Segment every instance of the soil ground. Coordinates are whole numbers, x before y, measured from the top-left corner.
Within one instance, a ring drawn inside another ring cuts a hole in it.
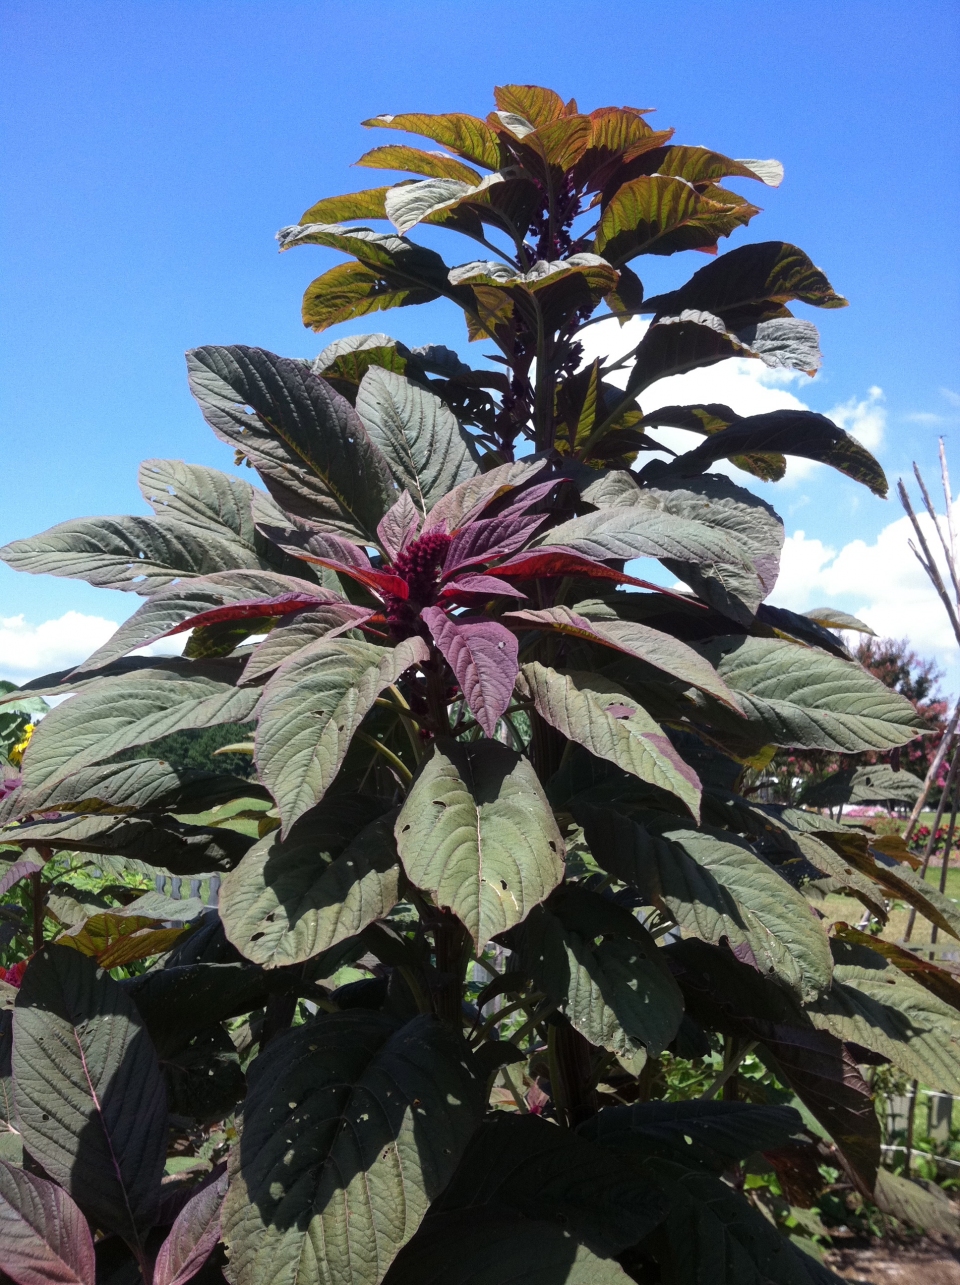
[[[825,1262],[845,1280],[857,1285],[960,1285],[960,1248],[941,1245],[929,1240],[925,1240],[906,1246],[882,1242],[866,1247],[835,1248],[825,1255]]]

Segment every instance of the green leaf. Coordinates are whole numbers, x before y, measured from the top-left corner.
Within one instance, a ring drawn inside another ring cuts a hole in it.
[[[392,284],[379,271],[358,263],[338,264],[313,281],[304,293],[302,307],[303,324],[317,332],[347,321],[394,308],[430,302],[439,297],[440,292],[436,288],[413,284]]]
[[[600,1255],[614,1255],[639,1242],[663,1217],[666,1209],[651,1183],[579,1133],[557,1128],[534,1114],[522,1116],[499,1111],[491,1113],[474,1135],[451,1182],[432,1207],[430,1218],[467,1209],[481,1215],[485,1209],[495,1209],[556,1225]]]
[[[395,498],[387,466],[350,404],[313,373],[305,363],[278,357],[264,350],[241,346],[196,348],[187,355],[191,389],[214,433],[244,454],[257,469],[280,508],[351,536],[375,541],[376,525]]]
[[[747,342],[729,331],[722,321],[710,312],[696,310],[685,310],[678,314],[660,318],[651,325],[636,349],[625,393],[636,397],[657,380],[710,365],[729,357],[755,357],[759,355]]]
[[[822,607],[809,610],[803,614],[816,623],[828,629],[841,630],[850,630],[876,637],[875,631],[856,617],[844,611],[831,607]]]
[[[554,90],[538,86],[514,84],[503,86],[497,86],[494,90],[494,98],[497,108],[502,111],[514,113],[526,119],[536,128],[548,125],[571,113],[566,111],[563,100]]]
[[[561,672],[535,661],[521,667],[521,681],[541,717],[571,740],[638,777],[678,797],[695,818],[699,820],[700,784],[695,772],[678,755],[660,725],[619,685],[606,677],[584,671]]]
[[[126,980],[122,985],[137,1007],[160,1059],[166,1064],[170,1062],[197,1037],[225,1020],[244,1015],[266,1003],[274,984],[273,977],[262,970],[245,963],[196,962],[159,968]]]
[[[203,576],[238,568],[258,569],[262,563],[256,553],[236,540],[226,540],[213,533],[203,533],[194,525],[166,518],[124,516],[77,519],[61,523],[36,536],[14,541],[0,549],[0,558],[16,570],[85,580],[94,586],[148,594],[184,577]]]
[[[639,254],[669,255],[681,250],[710,248],[715,245],[719,236],[728,236],[735,228],[748,222],[760,210],[747,203],[732,207],[700,195],[689,183],[677,178],[657,175],[639,177],[622,185],[605,207],[597,228],[595,250],[617,267]],[[697,305],[707,311],[716,311],[703,304]]]
[[[138,481],[141,492],[158,517],[168,517],[198,529],[206,534],[214,533],[228,540],[235,540],[252,550],[256,541],[252,510],[254,488],[245,480],[205,466],[187,464],[180,460],[148,459],[139,466]]]
[[[609,1049],[628,1061],[644,1048],[652,1056],[658,1056],[677,1033],[683,1013],[682,997],[654,941],[629,910],[573,883],[556,891],[545,904],[535,907],[508,939],[536,988],[555,1001],[589,1043]]]
[[[632,1105],[606,1107],[579,1127],[579,1133],[602,1146],[642,1161],[648,1155],[676,1161],[689,1167],[704,1166],[719,1173],[730,1168],[732,1162],[745,1160],[753,1154],[782,1146],[803,1129],[803,1119],[793,1107],[704,1100],[639,1102]]]
[[[402,376],[373,366],[365,375],[359,389],[356,406],[358,413],[373,441],[384,455],[398,489],[409,493],[422,513],[428,512],[439,499],[459,484],[477,475],[479,471],[471,440],[448,407],[434,394]]]
[[[429,657],[428,647],[416,636],[389,649],[362,642],[322,639],[299,651],[284,663],[263,691],[255,742],[257,771],[276,800],[283,823],[283,836],[303,813],[320,801],[338,772],[356,731],[382,690],[393,683],[411,666],[424,663]]]
[[[259,1285],[267,1278],[275,1285],[378,1285],[400,1249],[416,1231],[431,1201],[445,1187],[480,1116],[479,1092],[459,1042],[433,1017],[421,1017],[404,1026],[382,1014],[355,1010],[315,1019],[274,1039],[250,1067],[241,1143],[231,1152],[229,1189],[223,1209],[222,1225],[233,1285]]]
[[[641,427],[656,426],[676,427],[708,436],[718,433],[741,418],[725,404],[709,404],[661,407],[642,418]],[[730,455],[730,461],[737,467],[766,481],[779,481],[785,476],[786,458],[774,452]]]
[[[257,690],[235,687],[212,676],[217,671],[212,661],[207,668],[187,677],[169,668],[147,668],[127,675],[97,679],[48,714],[37,729],[24,756],[22,768],[23,784],[28,791],[49,785],[90,764],[101,762],[125,750],[163,737],[173,732],[231,722],[242,722],[250,717],[260,694]]]
[[[553,527],[538,542],[537,548],[559,545],[596,560],[629,559],[646,556],[677,561],[730,565],[750,570],[742,549],[722,531],[702,522],[640,505],[622,506],[612,508],[602,508]]]
[[[724,832],[687,829],[678,819],[650,813],[644,826],[616,812],[579,803],[574,809],[595,859],[616,877],[636,887],[651,903],[669,913],[684,931],[712,944],[726,941],[764,974],[772,974],[803,998],[815,999],[830,983],[832,963],[827,936],[803,897],[743,842]]]
[[[807,1010],[814,1024],[846,1042],[852,1041],[883,1055],[908,1075],[937,1090],[954,1093],[960,1092],[960,1016],[957,1011],[868,947],[834,939],[831,943],[835,964],[833,987]]]
[[[306,210],[299,221],[303,225],[318,223],[337,223],[354,219],[385,219],[384,199],[389,187],[385,186],[323,199]]]
[[[688,282],[677,290],[647,299],[642,310],[656,313],[657,317],[677,314],[686,309],[702,310],[720,316],[733,330],[748,322],[784,314],[782,305],[792,300],[827,308],[841,308],[848,302],[835,292],[824,274],[801,249],[788,243],[772,241],[741,246],[731,250],[696,272]]]
[[[367,618],[369,611],[347,603],[333,603],[310,611],[299,612],[285,621],[281,620],[262,642],[256,646],[244,669],[241,684],[253,683],[274,671],[289,658],[312,643],[333,635],[346,636],[352,640],[361,640],[362,636],[358,631],[350,629],[351,624]]]
[[[598,1257],[555,1223],[530,1219],[505,1209],[494,1207],[429,1215],[416,1238],[401,1252],[383,1285],[502,1285],[506,1281],[535,1285],[629,1285],[630,1278],[615,1259]]]
[[[494,741],[485,739],[467,744],[440,740],[418,774],[396,823],[397,848],[409,879],[460,918],[479,947],[525,917],[533,906],[545,899],[563,877],[564,846],[546,798],[529,761]]]
[[[581,612],[579,603],[574,609],[560,606],[535,610],[519,609],[505,613],[504,619],[515,625],[546,629],[595,642],[633,657],[688,684],[709,692],[723,702],[735,708],[735,702],[714,670],[689,646],[668,634],[631,620],[618,618],[614,612],[619,604],[613,599],[614,610],[592,619],[589,604]]]
[[[805,806],[816,808],[832,808],[840,804],[887,804],[900,803],[912,805],[920,795],[923,785],[921,780],[908,771],[896,771],[888,764],[878,763],[871,765],[841,769],[803,789],[799,801]]]
[[[931,1183],[924,1184],[886,1170],[879,1170],[873,1196],[879,1208],[900,1221],[930,1234],[939,1233],[955,1238],[960,1233],[960,1221],[948,1196],[942,1188]]]
[[[890,689],[857,664],[783,640],[730,636],[701,647],[731,689],[737,693],[747,721],[744,729],[759,745],[774,744],[800,748],[818,748],[844,753],[890,749],[914,739],[926,726],[910,702]]]
[[[269,968],[300,963],[357,934],[377,919],[386,917],[399,899],[399,863],[393,831],[394,814],[375,819],[357,833],[356,819],[340,796],[329,798],[284,841],[275,831],[256,845],[221,887],[219,907],[228,939],[248,958]],[[360,816],[371,812],[368,801]]]
[[[655,484],[623,493],[620,502],[654,519],[662,514],[672,520],[695,522],[725,538],[740,554],[740,562],[719,562],[701,558],[666,558],[665,565],[710,605],[744,625],[749,625],[762,599],[774,590],[784,538],[783,522],[769,504],[721,475],[686,478],[657,477]]]
[[[14,1015],[13,1071],[18,1119],[25,1146],[49,1175],[68,1191],[96,1226],[117,1233],[142,1255],[144,1238],[156,1219],[166,1149],[167,1111],[164,1085],[152,1045],[137,1010],[118,984],[98,969],[95,961],[63,947],[49,945],[33,957],[21,983]]]
[[[479,184],[480,176],[476,171],[444,153],[438,152],[426,152],[421,149],[402,145],[386,145],[369,150],[355,162],[357,166],[406,172],[433,177],[454,179],[471,184]],[[340,222],[343,218],[333,217],[325,218],[304,216],[303,222]]]
[[[488,169],[498,169],[505,158],[501,145],[493,128],[483,120],[464,113],[433,115],[422,113],[407,113],[396,115],[383,115],[361,122],[367,127],[388,128],[421,135],[440,143],[455,153]]]

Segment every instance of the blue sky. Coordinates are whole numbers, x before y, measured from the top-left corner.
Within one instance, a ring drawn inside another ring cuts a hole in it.
[[[405,341],[467,347],[458,315],[446,304],[398,311],[318,337],[301,328],[298,303],[305,284],[339,257],[309,248],[278,256],[272,234],[320,197],[373,184],[369,172],[349,168],[361,151],[396,138],[361,129],[360,120],[382,112],[464,110],[486,114],[495,82],[547,83],[588,108],[609,103],[657,107],[657,126],[676,126],[676,141],[706,145],[734,156],[778,157],[787,167],[783,188],[749,193],[766,212],[724,246],[761,238],[801,244],[851,302],[849,310],[817,313],[826,363],[818,379],[776,384],[733,366],[688,399],[718,388],[748,408],[796,400],[837,417],[876,449],[892,480],[915,459],[932,472],[940,433],[960,479],[960,273],[957,252],[960,11],[955,3],[726,3],[500,3],[308,3],[199,0],[53,3],[7,1],[0,15],[0,110],[5,178],[0,200],[0,543],[82,514],[142,511],[135,470],[144,456],[167,456],[231,468],[229,454],[206,429],[186,389],[182,353],[198,343],[246,342],[291,355],[313,355],[335,334],[384,328]],[[793,470],[786,484],[767,493],[785,519],[790,540],[777,600],[804,608],[827,600],[861,610],[885,632],[904,633],[949,665],[951,686],[960,682],[937,610],[912,572],[895,506],[822,469]],[[100,642],[90,620],[119,622],[140,600],[60,579],[29,577],[0,566],[0,675],[19,678]],[[704,260],[691,253],[642,267],[649,291],[686,279]],[[447,241],[453,261],[475,255]]]

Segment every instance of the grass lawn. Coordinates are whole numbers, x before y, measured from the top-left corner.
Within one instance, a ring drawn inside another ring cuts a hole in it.
[[[842,921],[855,925],[864,914],[864,907],[856,899],[840,895],[831,895],[814,904],[825,915],[827,924]],[[888,923],[879,936],[891,941],[902,941],[909,915],[909,907],[903,902],[894,901],[890,909]],[[946,895],[956,902],[960,902],[960,868],[949,868],[947,874]],[[911,939],[912,943],[919,945],[929,941],[931,925],[918,913]],[[943,953],[960,957],[960,942],[941,931],[936,948],[938,954]],[[940,867],[932,865],[928,870],[926,882],[934,889],[939,889]]]

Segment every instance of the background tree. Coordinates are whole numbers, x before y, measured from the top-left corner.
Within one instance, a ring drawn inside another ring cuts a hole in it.
[[[469,338],[494,346],[494,370],[469,366],[445,347],[408,348],[380,333],[335,340],[311,363],[236,344],[188,353],[190,386],[210,427],[264,483],[176,461],[147,461],[139,478],[153,516],[73,520],[2,550],[11,566],[140,593],[146,601],[85,664],[29,685],[32,694],[72,694],[41,721],[3,806],[10,880],[67,852],[200,879],[223,872],[219,912],[199,912],[186,932],[156,893],[87,916],[30,959],[14,999],[3,1076],[25,1164],[0,1163],[0,1235],[5,1271],[22,1285],[47,1277],[92,1282],[95,1269],[178,1285],[200,1270],[238,1285],[403,1285],[407,1282],[822,1282],[832,1275],[776,1228],[824,1187],[818,1164],[829,1155],[852,1189],[901,1215],[935,1199],[880,1169],[880,1127],[860,1064],[884,1062],[957,1092],[957,983],[945,971],[813,914],[803,887],[827,874],[882,917],[890,889],[956,936],[957,907],[915,878],[904,847],[805,810],[763,805],[739,791],[745,766],[779,749],[887,753],[927,730],[913,705],[852,660],[823,620],[769,607],[784,531],[772,506],[708,467],[726,458],[754,477],[782,477],[785,451],[824,461],[883,495],[887,481],[870,453],[825,417],[795,410],[742,418],[720,404],[643,411],[643,391],[658,379],[734,356],[812,373],[820,363],[816,328],[787,305],[844,306],[822,271],[796,246],[770,241],[717,254],[676,289],[647,299],[632,261],[717,246],[759,210],[724,181],[778,184],[781,167],[675,143],[634,108],[581,109],[546,88],[500,86],[491,116],[403,114],[367,123],[432,139],[441,153],[399,141],[366,153],[362,166],[425,176],[317,202],[280,244],[329,246],[349,256],[307,287],[303,317],[314,329],[443,296],[464,309]],[[256,781],[124,755],[181,731],[250,722]],[[628,357],[582,367],[580,334],[604,314],[652,318]],[[492,257],[451,265],[406,234],[422,223],[463,233]],[[169,1150],[227,1160],[201,1183],[159,1184]],[[744,1194],[745,1167],[761,1151],[793,1201]],[[635,559],[656,559],[688,589],[676,594],[627,570]],[[710,1066],[697,1100],[672,1101],[667,1069],[683,1063],[693,1083]],[[658,427],[687,427],[703,441],[673,458],[656,444]],[[153,639],[190,631],[183,658],[132,656]],[[154,964],[118,980],[108,971],[147,958]]]

